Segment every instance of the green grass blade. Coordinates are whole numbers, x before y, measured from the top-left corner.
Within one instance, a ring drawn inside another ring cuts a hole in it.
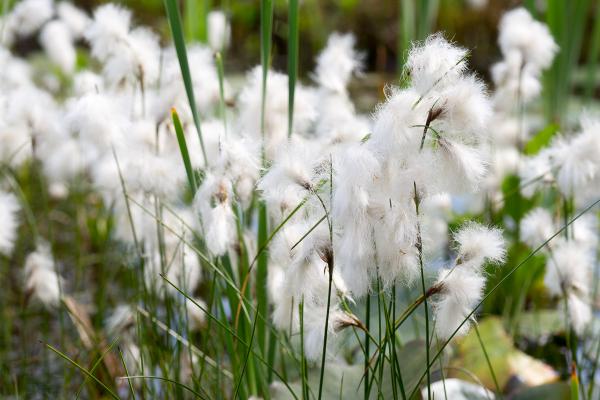
[[[299,7],[298,0],[289,0],[288,7],[288,22],[289,26],[288,37],[288,137],[291,137],[292,133],[293,121],[294,101],[295,89],[298,71],[299,36],[298,22],[299,18]]]
[[[219,83],[219,92],[220,96],[219,109],[219,113],[221,118],[223,122],[225,136],[227,139],[227,131],[226,108],[224,92],[224,71],[223,58],[221,53],[217,52],[215,55],[215,60],[217,68],[218,77]]]
[[[159,376],[143,376],[139,375],[137,376],[131,376],[121,377],[118,379],[124,379],[128,380],[137,379],[153,379],[167,382],[172,384],[180,388],[184,389],[193,394],[197,397],[203,399],[208,399],[207,397],[198,392],[186,385],[180,382],[167,378]]]
[[[95,376],[82,366],[62,352],[54,347],[47,343],[43,344],[49,349],[74,366],[78,369],[85,375],[93,380],[99,385],[113,398],[117,400],[121,399],[109,388],[101,381]]]
[[[481,337],[477,324],[474,324],[474,329],[478,340],[481,347],[489,369],[494,382],[495,387],[496,391],[496,395],[502,399],[502,392],[498,383],[496,375],[492,364],[487,351],[484,343]]]
[[[268,315],[267,275],[268,263],[268,250],[262,252],[258,258],[257,262],[256,281],[256,285],[257,307],[262,315]],[[268,219],[266,205],[262,200],[259,206],[258,246],[265,247],[268,239]],[[259,326],[257,335],[260,348],[264,351],[265,349],[265,341],[266,331],[264,326]]]
[[[182,157],[188,180],[189,184],[193,194],[195,194],[197,189],[197,185],[194,173],[192,166],[186,141],[182,126],[178,115],[174,107],[171,111],[172,118],[175,130],[180,151]]]
[[[207,164],[207,159],[206,152],[201,129],[201,124],[194,95],[191,75],[184,38],[180,14],[176,0],[164,0],[168,18],[179,63],[185,88],[201,147],[205,165]]]
[[[121,349],[119,345],[118,350],[119,356],[126,374],[126,376],[129,376],[129,372]],[[134,400],[136,399],[135,392],[132,382],[129,378],[128,380],[128,384],[132,398]]]
[[[112,349],[116,344],[117,343],[117,339],[115,339],[105,350],[100,356],[89,371],[91,373],[93,373],[100,364],[104,358]],[[85,378],[84,380],[79,387],[75,398],[77,399],[79,398],[84,386],[86,382]]]
[[[585,88],[585,97],[588,102],[593,97],[597,84],[596,70],[598,66],[598,59],[600,56],[600,4],[596,4],[596,11],[594,19],[594,24],[590,46],[588,50],[587,70],[587,74]]]
[[[235,390],[233,398],[237,398],[241,383],[243,379],[246,368],[252,348],[254,341],[258,317],[257,313],[259,308],[257,308],[254,318],[252,329],[252,331],[243,364],[242,365],[242,370],[238,379]]]

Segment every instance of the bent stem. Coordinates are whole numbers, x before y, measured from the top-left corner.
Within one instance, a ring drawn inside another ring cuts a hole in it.
[[[430,384],[431,386],[430,366],[429,368],[430,360],[430,349],[429,326],[429,315],[427,297],[427,292],[425,286],[424,269],[423,265],[422,246],[420,223],[418,222],[419,214],[420,199],[417,190],[416,182],[413,182],[414,190],[414,200],[417,218],[417,241],[415,245],[417,249],[419,261],[420,269],[421,285],[423,298],[425,317],[426,352],[427,368],[426,372],[427,374],[427,389],[428,399],[431,399],[431,391]]]

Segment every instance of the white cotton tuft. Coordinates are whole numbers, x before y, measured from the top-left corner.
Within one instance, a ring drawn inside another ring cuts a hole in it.
[[[59,18],[68,28],[73,38],[77,39],[82,38],[85,31],[91,22],[91,20],[86,13],[69,2],[65,1],[60,1],[56,7],[57,14]]]
[[[17,231],[19,220],[18,215],[20,208],[17,198],[11,193],[0,191],[0,221],[2,221],[0,224],[0,254],[10,255],[13,249],[17,235]]]
[[[194,204],[201,217],[204,229],[206,244],[210,252],[216,255],[223,255],[233,243],[235,241],[236,229],[235,216],[233,212],[231,203],[233,194],[231,184],[229,181],[223,178],[219,178],[211,174],[207,174],[195,197]]]
[[[439,89],[447,87],[455,83],[465,70],[467,66],[465,58],[467,54],[467,50],[463,48],[456,46],[447,41],[441,34],[436,34],[428,37],[425,42],[412,48],[409,54],[406,65],[410,73],[411,81],[413,86],[422,96],[434,88]]]
[[[506,255],[505,242],[501,230],[494,228],[489,228],[474,222],[470,222],[465,225],[453,236],[458,246],[458,257],[461,264],[469,265],[479,271],[484,262],[500,263],[504,261]]]
[[[553,163],[558,169],[556,176],[556,181],[559,189],[566,196],[570,196],[575,194],[581,190],[585,190],[587,185],[600,175],[600,140],[597,129],[600,125],[593,129],[586,129],[581,133],[568,140],[559,139],[554,142],[552,146]]]
[[[57,308],[60,302],[62,279],[58,274],[48,244],[43,244],[38,246],[35,252],[29,254],[26,259],[24,271],[25,279],[25,291],[48,309],[52,309]]]
[[[207,18],[208,43],[213,51],[222,51],[228,47],[231,39],[231,27],[227,16],[222,10],[214,10],[209,12]]]
[[[113,4],[107,4],[97,8],[94,13],[94,20],[85,33],[85,37],[91,44],[92,55],[102,61],[106,60],[112,53],[115,49],[115,45],[126,41],[129,33],[131,18],[131,12],[123,8]]]
[[[577,335],[581,335],[584,333],[585,329],[590,323],[592,319],[592,309],[587,298],[587,292],[584,297],[581,294],[570,292],[567,297],[567,304],[569,315],[569,321],[574,330]]]
[[[480,141],[489,137],[489,121],[492,115],[492,105],[486,92],[485,83],[471,75],[463,77],[440,93],[440,99],[435,105],[443,110],[441,117],[443,130],[451,133],[456,132],[469,143]]]
[[[310,147],[310,143],[294,138],[286,146],[281,148],[269,170],[259,181],[257,187],[267,204],[270,213],[276,218],[295,208],[314,187],[317,181],[316,164],[318,160],[315,147]]]
[[[353,73],[357,73],[361,71],[362,65],[362,57],[354,48],[356,40],[352,34],[346,34],[332,33],[328,39],[326,47],[317,57],[317,64],[314,76],[315,81],[322,87],[327,89],[333,92],[345,94],[348,83]]]
[[[458,329],[456,336],[462,336],[466,334],[470,328],[472,317],[461,326],[460,326],[481,299],[486,280],[479,274],[469,269],[463,269],[460,265],[452,269],[442,269],[439,273],[435,285],[442,288],[432,305],[434,314],[435,328],[437,334],[440,340],[446,340],[450,338],[454,332]]]
[[[41,33],[40,40],[43,48],[48,56],[65,74],[69,75],[74,71],[76,59],[76,52],[73,43],[73,39],[66,24],[58,20],[55,20],[45,25]]]
[[[192,331],[198,330],[204,326],[206,321],[206,316],[205,311],[201,308],[207,309],[207,305],[202,299],[196,298],[192,300],[186,298],[186,310],[188,322],[189,329]]]
[[[555,226],[551,214],[544,208],[539,207],[532,210],[521,220],[520,229],[520,234],[522,241],[532,248],[535,248],[539,246],[551,237],[555,232]]]
[[[541,70],[549,67],[558,49],[558,48],[547,26],[535,20],[525,8],[520,7],[512,10],[504,14],[501,20],[499,30],[500,32],[498,40],[502,52],[506,55],[514,51],[520,52],[523,64],[533,66],[537,69]]]
[[[445,175],[440,175],[441,179],[446,181],[446,190],[456,192],[457,189],[463,191],[476,188],[485,176],[487,171],[487,163],[485,158],[480,149],[444,139],[439,140],[442,155],[440,172]]]
[[[47,21],[52,18],[54,12],[52,0],[25,0],[17,3],[9,16],[10,20],[10,26],[14,28],[19,35],[24,36],[28,36],[34,33]]]
[[[589,252],[583,251],[578,243],[574,241],[560,241],[552,247],[552,252],[547,262],[544,282],[550,293],[558,296],[563,294],[563,289],[568,293],[587,293],[591,280],[592,258]]]

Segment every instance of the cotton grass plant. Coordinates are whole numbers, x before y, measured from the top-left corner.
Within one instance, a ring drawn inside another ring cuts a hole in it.
[[[531,104],[542,92],[542,76],[560,50],[549,29],[523,8],[508,11],[500,22],[499,45],[503,58],[490,70],[495,87],[491,89],[469,69],[469,52],[438,32],[425,37],[436,2],[423,2],[418,15],[425,15],[403,60],[402,85],[387,84],[382,101],[370,116],[358,113],[349,90],[350,79],[361,75],[365,58],[351,33],[332,33],[316,59],[309,83],[298,80],[300,2],[289,1],[289,48],[287,74],[272,68],[273,1],[260,1],[260,65],[249,70],[239,89],[229,82],[226,50],[231,38],[231,24],[225,12],[202,10],[205,25],[183,24],[176,0],[164,0],[173,44],[163,44],[152,30],[138,25],[130,10],[114,4],[101,5],[90,15],[66,2],[23,0],[2,17],[0,94],[0,250],[4,276],[15,281],[15,299],[2,295],[6,345],[2,346],[3,394],[30,397],[41,391],[62,397],[185,398],[436,398],[457,382],[448,379],[453,344],[475,333],[498,397],[511,389],[499,385],[487,342],[477,326],[482,305],[532,261],[542,255],[548,307],[560,310],[569,352],[564,356],[574,395],[592,399],[598,357],[589,357],[590,337],[594,337],[594,299],[596,294],[597,204],[600,200],[600,126],[593,114],[583,114],[579,131],[568,125],[534,152],[529,145],[539,139],[527,118]],[[52,74],[38,78],[30,65],[10,51],[20,37],[34,38],[65,81],[58,83]],[[76,59],[83,40],[93,61],[83,68]],[[518,219],[505,209],[516,198],[531,202],[519,209]],[[28,356],[42,359],[32,375],[23,362]],[[520,178],[515,194],[504,191],[506,182]],[[29,330],[40,330],[39,343],[26,340]],[[468,204],[468,212],[456,210],[457,198]],[[205,38],[206,44],[185,41],[184,36]],[[516,261],[514,248],[528,248]],[[9,372],[11,360],[19,366],[17,372]]]

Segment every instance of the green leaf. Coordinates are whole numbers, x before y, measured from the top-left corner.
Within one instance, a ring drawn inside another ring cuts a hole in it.
[[[197,132],[203,155],[205,164],[207,163],[206,153],[201,128],[201,123],[196,104],[193,89],[191,74],[186,51],[185,43],[180,15],[176,0],[164,0],[168,18],[179,63],[186,92]]]
[[[510,379],[515,376],[528,385],[536,385],[553,381],[557,378],[557,374],[551,367],[540,361],[533,358],[514,347],[512,340],[503,327],[501,318],[495,317],[489,317],[480,321],[478,327],[481,339],[486,345],[486,349],[500,388],[504,388]],[[485,355],[482,350],[475,330],[471,330],[468,335],[457,341],[457,354],[451,361],[451,366],[470,371],[476,375],[486,387],[491,389],[495,388],[494,379],[491,373]],[[451,375],[460,378],[464,378],[461,372],[451,371]]]
[[[524,149],[524,153],[528,155],[533,155],[538,153],[541,149],[549,144],[551,140],[558,131],[560,127],[556,124],[549,124],[539,132],[526,144]]]
[[[527,388],[515,394],[512,398],[512,400],[536,400],[540,399],[549,400],[571,400],[570,391],[570,385],[565,382],[556,382],[529,388]]]
[[[188,149],[182,126],[176,110],[172,108],[171,112],[178,143],[182,157],[186,172],[189,184],[193,194],[195,194],[197,189],[197,184],[194,173],[192,167]]]
[[[288,42],[288,121],[288,137],[290,137],[292,133],[293,120],[294,102],[295,87],[297,78],[298,68],[298,47],[299,43],[298,32],[298,25],[299,11],[298,0],[289,0],[289,4],[288,21],[289,25]]]

